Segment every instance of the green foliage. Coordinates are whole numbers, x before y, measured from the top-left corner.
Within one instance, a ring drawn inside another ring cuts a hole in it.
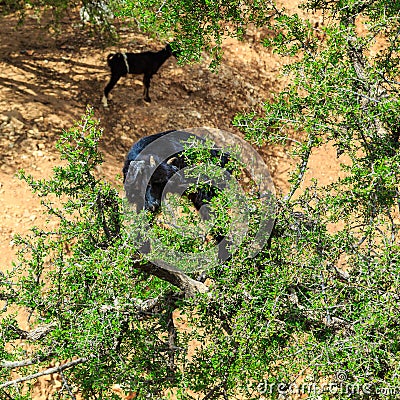
[[[242,38],[251,23],[261,27],[271,17],[273,7],[263,1],[252,1],[238,2],[234,0],[225,1],[203,0],[196,1],[188,0],[143,0],[139,1],[121,0],[23,0],[16,1],[4,0],[0,3],[2,7],[0,13],[5,14],[19,10],[22,22],[27,9],[34,9],[39,15],[45,10],[50,10],[54,18],[54,25],[61,29],[58,23],[67,11],[75,11],[83,6],[88,17],[90,25],[95,35],[107,38],[107,34],[114,38],[118,35],[112,23],[115,18],[123,22],[124,26],[128,25],[134,30],[138,30],[162,40],[174,42],[175,47],[179,48],[180,54],[179,61],[183,63],[201,60],[203,50],[211,56],[211,68],[216,69],[221,60],[222,54],[222,40],[228,36]],[[107,9],[103,10],[106,3]]]
[[[124,2],[120,14],[136,18],[141,28],[174,35],[180,45],[194,48],[184,56],[191,59],[204,47],[219,54],[220,34],[227,31],[239,36],[248,22],[265,23],[275,33],[265,42],[280,54],[293,56],[293,62],[284,68],[292,83],[264,107],[264,114],[238,115],[234,121],[254,143],[291,144],[298,163],[291,176],[291,191],[279,200],[273,236],[260,253],[251,258],[251,237],[246,237],[228,262],[202,261],[210,286],[208,292],[192,297],[159,274],[138,252],[137,234],[150,226],[151,218],[143,212],[133,221],[114,188],[96,176],[95,167],[102,161],[97,149],[100,132],[90,113],[61,138],[59,145],[64,165],[55,168],[53,179],[37,181],[22,172],[22,176],[43,199],[49,216],[59,222],[48,229],[34,228],[29,236],[16,239],[20,246],[19,261],[1,279],[1,298],[9,301],[0,327],[1,359],[9,361],[31,359],[36,361],[19,369],[21,376],[37,371],[51,360],[84,360],[63,371],[65,384],[59,398],[68,398],[68,390],[81,392],[87,399],[112,398],[111,384],[118,383],[141,398],[163,399],[173,392],[181,399],[209,398],[277,398],[279,393],[306,393],[311,398],[371,398],[399,385],[399,278],[400,274],[399,221],[399,170],[399,4],[385,0],[367,2],[311,0],[303,3],[303,9],[323,13],[325,25],[319,27],[296,15],[289,15],[268,3],[235,4],[171,2]],[[181,202],[180,233],[157,223],[152,232],[165,247],[199,254],[204,250],[195,233],[204,228],[185,202]],[[334,145],[343,164],[343,175],[326,187],[316,182],[299,193],[312,150],[327,143]],[[226,211],[236,203],[230,192],[212,201],[218,227],[224,229],[232,217]],[[251,192],[244,197],[250,206],[250,234],[266,216],[256,197]],[[32,328],[41,327],[34,337],[18,328],[12,306],[30,311]],[[207,149],[189,147],[186,154],[194,165],[208,156]],[[4,388],[13,398],[21,398],[14,386]],[[203,173],[217,172],[214,164],[206,164]],[[10,379],[8,368],[1,369],[1,379]],[[336,385],[337,391],[327,390],[327,384]],[[178,325],[177,309],[185,327]],[[198,269],[189,276],[198,279]]]
[[[90,111],[70,130],[63,133],[57,145],[61,155],[61,165],[54,168],[51,179],[37,180],[21,171],[20,176],[42,200],[48,217],[48,227],[34,227],[29,235],[16,237],[15,242],[19,247],[18,262],[2,278],[0,297],[8,302],[2,311],[4,316],[0,329],[2,363],[23,362],[18,374],[26,376],[45,370],[48,364],[57,362],[68,366],[61,371],[65,383],[59,398],[68,398],[72,392],[78,391],[86,398],[113,398],[112,385],[118,383],[127,391],[137,392],[140,398],[165,398],[168,389],[176,387],[182,391],[181,398],[190,398],[185,388],[196,390],[212,390],[221,369],[219,356],[226,357],[225,340],[234,345],[233,339],[224,338],[229,325],[221,316],[234,311],[231,305],[221,310],[208,302],[209,296],[192,299],[184,297],[185,293],[140,267],[147,263],[138,251],[137,234],[146,234],[148,229],[168,250],[176,248],[180,252],[197,254],[206,251],[204,241],[199,240],[199,227],[202,223],[185,201],[180,201],[182,214],[178,222],[184,229],[175,234],[171,228],[156,223],[150,230],[151,217],[146,212],[132,216],[114,188],[97,176],[96,167],[103,162],[97,147],[102,132]],[[200,173],[219,180],[221,174],[216,167],[220,162],[219,156],[210,157],[209,143],[202,147],[190,143],[186,155],[197,172],[200,160],[209,160]],[[203,228],[205,236],[212,229],[226,229],[231,218],[226,212],[233,205],[228,186],[209,206],[215,217],[212,226]],[[195,279],[201,270],[209,269],[212,278],[220,275],[226,280],[230,267],[218,264],[213,256],[209,262],[203,257],[204,265],[196,267],[191,275]],[[19,310],[24,309],[30,314],[30,331],[21,330],[14,316],[7,313],[15,307]],[[189,327],[179,332],[170,316],[177,308],[188,321]],[[191,361],[188,357],[188,343],[207,337],[211,341],[209,346],[204,342]],[[171,264],[185,271],[191,270],[187,264],[181,266],[178,259],[171,259]],[[18,396],[18,388],[11,385],[5,389],[9,396]],[[13,367],[2,369],[2,381],[10,379],[9,373]],[[234,388],[230,379],[222,382],[224,387]],[[212,354],[213,361],[203,360],[206,355]],[[211,297],[218,299],[218,289]]]
[[[38,181],[22,172],[21,176],[43,200],[49,219],[57,220],[56,228],[49,229],[33,228],[29,237],[18,237],[15,242],[20,246],[19,261],[11,271],[3,278],[2,295],[18,307],[24,307],[36,316],[31,321],[32,326],[47,324],[52,325],[49,333],[39,340],[26,340],[32,344],[21,358],[19,348],[24,349],[15,340],[22,333],[13,320],[3,319],[2,339],[3,359],[9,360],[42,356],[43,360],[67,360],[76,357],[89,359],[84,367],[78,365],[71,374],[66,371],[65,376],[78,382],[77,386],[89,399],[100,394],[109,398],[111,386],[116,380],[126,384],[133,389],[141,385],[154,374],[159,379],[167,373],[166,367],[152,363],[147,357],[155,346],[162,346],[162,333],[165,329],[164,312],[160,312],[152,322],[139,314],[138,305],[148,297],[162,295],[166,285],[159,281],[149,284],[153,279],[135,270],[135,248],[121,230],[121,201],[116,190],[107,183],[96,177],[95,167],[102,162],[97,146],[101,133],[90,112],[74,128],[63,134],[58,144],[64,162],[62,166],[54,168],[54,175],[51,179]],[[147,369],[146,378],[141,376],[141,372],[128,379],[124,377],[132,368],[142,372]],[[6,343],[15,342],[12,352],[5,350]],[[164,358],[162,351],[156,358],[160,361]],[[2,377],[6,377],[7,370],[3,370]],[[136,346],[135,355],[130,353]],[[10,337],[13,330],[17,333]],[[151,333],[146,330],[151,326]]]
[[[211,56],[213,60],[211,66],[215,68],[220,63],[222,52],[222,41],[225,36],[242,37],[251,22],[261,27],[270,16],[270,6],[264,1],[250,1],[238,2],[233,0],[225,1],[215,1],[203,0],[195,1],[181,0],[177,1],[171,0],[148,0],[136,1],[126,0],[121,3],[120,15],[133,19],[140,29],[151,34],[157,33],[162,38],[173,37],[182,51],[181,61],[196,61],[200,59],[202,50],[206,50]]]
[[[243,236],[234,230],[239,223],[247,224],[249,208],[247,203],[254,200],[250,194],[246,196],[234,177],[240,178],[239,174],[244,164],[238,161],[236,149],[223,149],[215,148],[215,144],[209,141],[201,142],[194,139],[184,143],[184,158],[186,167],[177,175],[185,177],[185,186],[180,188],[181,193],[185,192],[185,197],[175,194],[168,194],[157,218],[142,212],[138,214],[132,211],[129,206],[124,209],[126,219],[129,223],[129,229],[132,240],[137,241],[140,237],[140,243],[144,244],[149,241],[152,243],[152,252],[146,257],[150,260],[164,259],[185,272],[197,273],[216,266],[218,250],[215,241],[215,236],[229,236],[232,247],[241,243]],[[204,218],[198,213],[188,197],[192,195],[197,196],[198,192],[204,195],[203,215],[207,214],[208,218]],[[211,190],[216,195],[208,199]],[[229,159],[224,151],[229,151]]]
[[[32,9],[38,14],[40,14],[44,11],[51,10],[52,14],[54,18],[54,22],[58,22],[61,17],[66,13],[67,9],[76,7],[82,3],[78,1],[74,0],[16,0],[3,0],[0,5],[1,5],[1,14],[8,14],[16,11],[19,15],[21,24],[23,22],[26,15],[27,10]]]
[[[7,15],[13,13],[17,14],[19,24],[24,24],[26,16],[33,12],[38,18],[39,25],[46,29],[51,28],[55,32],[60,33],[62,28],[62,20],[67,18],[71,20],[71,13],[79,13],[80,23],[74,25],[75,28],[86,29],[93,35],[106,41],[114,41],[117,37],[117,33],[113,24],[115,19],[114,10],[120,0],[110,0],[106,1],[102,0],[2,0],[0,3],[0,15]],[[47,17],[41,20],[44,15]]]
[[[316,28],[309,22],[280,12],[271,27],[279,32],[265,43],[280,54],[296,56],[295,61],[284,68],[292,80],[285,90],[276,95],[273,102],[265,104],[265,115],[238,115],[234,123],[243,129],[248,138],[257,142],[292,143],[293,152],[299,159],[298,167],[291,177],[292,189],[282,202],[276,229],[280,237],[272,242],[273,257],[281,263],[290,265],[292,283],[287,282],[292,311],[297,313],[296,333],[289,344],[275,361],[279,364],[274,375],[290,383],[300,371],[310,371],[308,381],[317,384],[327,377],[334,383],[337,371],[346,371],[346,382],[360,386],[367,381],[377,391],[381,388],[399,385],[396,342],[398,337],[395,326],[399,323],[393,309],[398,306],[399,240],[399,169],[400,165],[398,116],[399,112],[399,40],[398,35],[399,5],[386,1],[370,2],[311,1],[303,3],[304,8],[324,12],[326,26]],[[300,194],[298,189],[313,149],[327,143],[336,145],[338,157],[342,157],[343,177],[326,187],[316,184]],[[280,226],[290,210],[301,211],[308,221],[306,230],[299,230],[295,241],[292,233],[287,237],[287,228]],[[285,362],[285,354],[296,354],[289,367]],[[340,398],[337,394],[327,392],[325,398]],[[343,390],[338,394],[344,399],[351,394]],[[324,322],[325,327],[315,323],[314,317]],[[361,397],[368,394],[360,390],[356,394]],[[295,201],[291,198],[296,191],[299,195]],[[379,45],[380,51],[373,50]]]

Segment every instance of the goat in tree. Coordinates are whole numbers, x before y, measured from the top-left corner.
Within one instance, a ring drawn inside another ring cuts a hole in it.
[[[194,183],[197,179],[186,178],[180,171],[189,165],[184,156],[184,143],[193,138],[204,143],[202,138],[184,131],[171,130],[144,137],[132,146],[127,156],[123,169],[125,193],[129,202],[136,205],[137,211],[144,210],[155,212],[160,208],[165,192],[185,194],[204,219],[210,219],[209,210],[207,204],[219,191],[211,184],[186,193],[186,189],[190,183]],[[223,260],[227,259],[229,255],[223,235],[217,233],[213,236],[218,244],[219,258]],[[222,152],[218,149],[211,149],[210,158],[216,158],[220,167],[224,168],[229,162],[229,154]],[[173,182],[172,186],[167,184]]]

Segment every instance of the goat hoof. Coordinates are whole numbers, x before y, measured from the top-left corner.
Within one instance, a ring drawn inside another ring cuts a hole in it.
[[[108,99],[104,96],[103,96],[101,101],[104,108],[108,108]]]
[[[151,103],[151,99],[149,98],[144,98],[144,101],[147,103]]]

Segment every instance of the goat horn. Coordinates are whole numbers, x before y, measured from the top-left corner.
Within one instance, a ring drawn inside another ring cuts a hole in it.
[[[167,163],[168,165],[172,165],[176,160],[177,162],[177,157],[173,157],[169,159],[168,158]]]

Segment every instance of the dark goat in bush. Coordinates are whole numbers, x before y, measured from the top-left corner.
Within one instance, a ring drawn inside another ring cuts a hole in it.
[[[126,76],[128,74],[144,74],[143,78],[144,90],[144,100],[150,103],[149,90],[151,78],[171,55],[177,58],[178,52],[173,50],[170,44],[167,44],[165,48],[157,52],[148,51],[140,53],[117,53],[109,54],[107,58],[107,62],[111,70],[111,77],[109,82],[105,88],[102,102],[105,107],[109,106],[107,100],[110,92],[122,76]]]
[[[127,198],[129,202],[136,205],[138,211],[145,209],[155,213],[162,204],[164,192],[184,194],[188,197],[204,219],[210,219],[208,207],[203,207],[215,196],[218,190],[210,184],[195,190],[186,192],[187,187],[196,181],[196,179],[187,178],[179,171],[188,166],[183,154],[184,150],[183,143],[193,138],[204,143],[204,139],[188,132],[171,130],[142,138],[132,146],[128,154],[123,168],[124,186]],[[221,168],[225,167],[229,161],[229,155],[213,148],[210,152],[210,158],[218,158],[218,163]],[[219,245],[219,256],[222,260],[227,258],[227,250]],[[219,243],[225,238],[217,233],[214,238]]]

